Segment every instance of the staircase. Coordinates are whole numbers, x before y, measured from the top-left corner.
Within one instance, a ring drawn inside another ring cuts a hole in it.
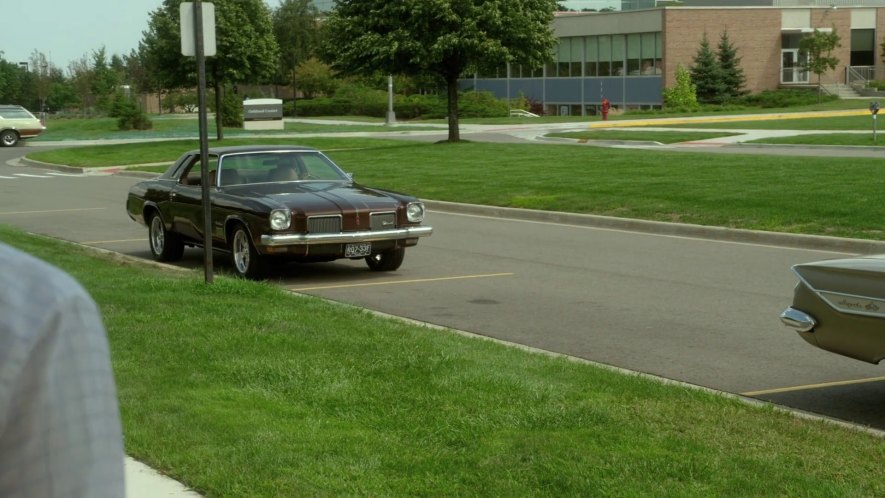
[[[864,98],[852,86],[839,83],[834,83],[832,84],[826,84],[822,85],[823,91],[831,95],[835,95],[842,99],[859,99]]]

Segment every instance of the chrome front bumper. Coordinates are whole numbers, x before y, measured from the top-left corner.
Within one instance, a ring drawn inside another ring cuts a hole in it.
[[[310,234],[261,235],[261,241],[262,245],[270,247],[346,243],[373,242],[378,241],[407,239],[430,236],[433,231],[432,227],[425,226],[387,230]]]

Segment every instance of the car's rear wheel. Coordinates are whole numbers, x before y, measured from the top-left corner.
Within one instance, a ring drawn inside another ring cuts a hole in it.
[[[10,147],[16,145],[19,139],[18,135],[15,131],[11,130],[5,130],[0,133],[0,142],[3,146]]]
[[[167,262],[175,261],[181,259],[184,251],[184,245],[178,235],[167,230],[160,214],[155,213],[150,217],[149,226],[149,241],[152,254],[155,260]]]
[[[262,277],[264,273],[265,262],[262,257],[255,248],[248,231],[243,225],[237,225],[234,231],[231,241],[231,261],[235,271],[238,276],[251,279],[257,279]]]
[[[396,249],[376,254],[366,257],[366,262],[369,268],[374,271],[395,271],[400,267],[404,259],[405,252],[405,248]]]

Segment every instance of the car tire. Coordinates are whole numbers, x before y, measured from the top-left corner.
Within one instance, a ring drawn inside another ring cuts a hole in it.
[[[231,240],[231,261],[234,271],[239,277],[251,279],[260,279],[264,274],[266,263],[263,257],[258,253],[253,244],[249,233],[243,225],[237,225],[233,233]]]
[[[155,212],[150,218],[148,223],[149,229],[149,241],[150,249],[154,259],[158,261],[167,262],[177,261],[182,257],[184,250],[184,245],[178,235],[167,230],[160,214]]]
[[[395,271],[400,267],[404,259],[405,252],[405,248],[401,248],[372,255],[365,258],[367,264],[370,269],[374,271]]]
[[[0,145],[7,147],[11,147],[16,145],[19,140],[19,136],[15,131],[11,130],[5,130],[0,133]]]

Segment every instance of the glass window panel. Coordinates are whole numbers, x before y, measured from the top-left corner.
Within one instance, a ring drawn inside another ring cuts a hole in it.
[[[582,75],[582,71],[581,62],[572,62],[570,65],[570,76],[574,77],[578,77]]]
[[[663,48],[662,39],[662,33],[658,31],[655,35],[655,59],[662,59],[662,46]]]
[[[598,60],[602,62],[603,61],[610,61],[612,52],[611,40],[611,36],[606,35],[604,36],[600,36],[598,42]]]
[[[570,39],[564,38],[566,39],[560,39],[560,43],[558,49],[558,55],[557,62],[571,62],[571,56],[570,54],[571,50],[571,44]]]
[[[641,58],[645,59],[650,58],[654,58],[656,53],[656,38],[655,33],[643,33],[641,36]]]
[[[640,34],[636,33],[627,35],[627,59],[638,59],[640,56]]]
[[[570,62],[581,62],[583,59],[583,38],[576,37],[571,39],[571,55]]]
[[[586,37],[586,60],[594,62],[598,60],[598,37],[594,36]]]
[[[614,61],[623,60],[625,56],[625,35],[612,35],[612,55],[611,60]]]

